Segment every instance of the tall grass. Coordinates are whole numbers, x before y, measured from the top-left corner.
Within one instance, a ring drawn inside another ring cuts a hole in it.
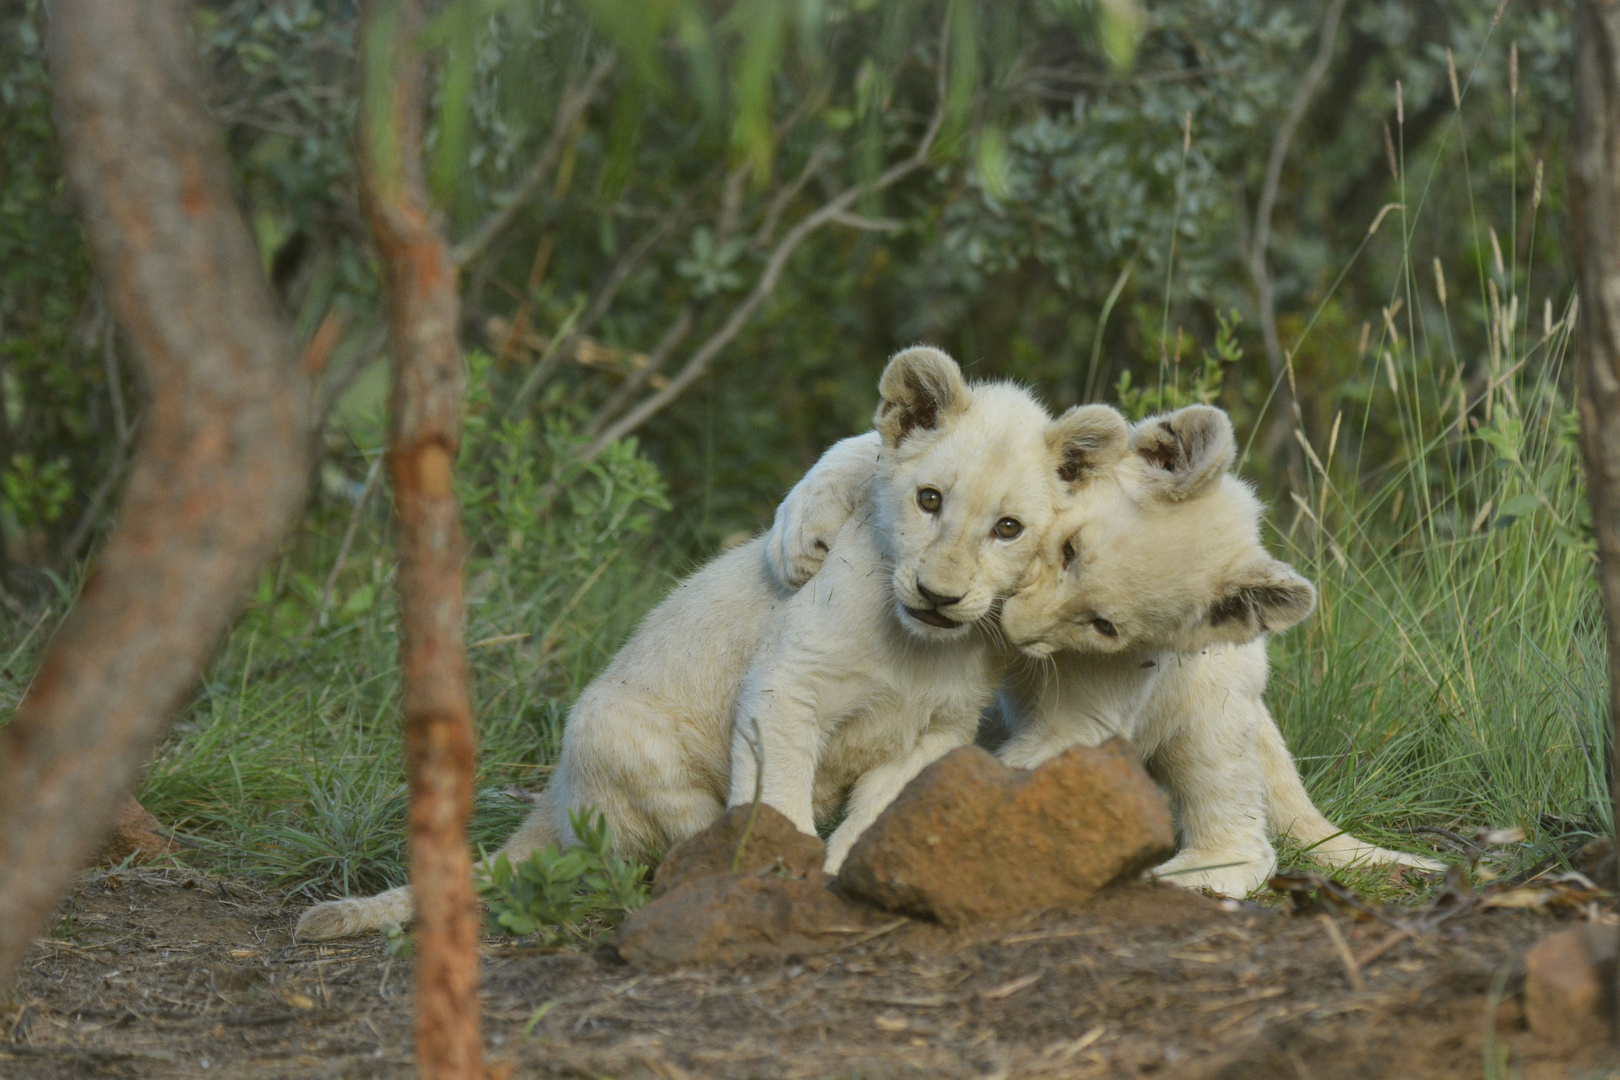
[[[1462,411],[1443,377],[1424,387],[1421,367],[1395,379],[1380,404],[1402,415],[1406,452],[1370,490],[1346,478],[1329,463],[1332,447],[1310,454],[1311,480],[1282,539],[1293,561],[1319,584],[1322,601],[1312,621],[1275,642],[1272,704],[1312,793],[1329,815],[1386,836],[1420,822],[1450,827],[1522,824],[1531,838],[1527,859],[1566,849],[1583,836],[1609,829],[1603,632],[1572,411],[1559,386],[1571,339],[1572,311],[1535,347],[1542,361],[1533,375],[1515,375],[1473,397],[1491,399]],[[1441,402],[1423,419],[1417,401]]]
[[[1559,282],[1544,295],[1531,295],[1536,216],[1543,202],[1542,168],[1528,184],[1513,165],[1509,221],[1489,223],[1478,208],[1462,116],[1471,75],[1460,96],[1452,79],[1456,117],[1422,176],[1409,177],[1402,157],[1392,224],[1399,227],[1400,261],[1380,330],[1365,351],[1365,399],[1312,441],[1295,431],[1307,459],[1305,483],[1279,515],[1281,543],[1321,588],[1321,606],[1312,622],[1275,642],[1272,703],[1312,793],[1330,815],[1392,841],[1413,824],[1523,826],[1528,836],[1519,865],[1571,851],[1584,837],[1611,831],[1604,638],[1589,511],[1583,490],[1571,374],[1577,308],[1571,283]],[[1429,192],[1442,170],[1458,170],[1467,187],[1475,280],[1449,294],[1440,258],[1420,268],[1413,243]],[[1365,460],[1368,433],[1398,448],[1387,460]],[[1524,210],[1531,243],[1517,266],[1515,247]],[[1493,225],[1505,225],[1506,255]]]
[[[399,669],[387,508],[380,499],[355,507],[353,486],[332,485],[347,500],[312,519],[261,583],[258,594],[141,786],[141,801],[197,845],[193,857],[218,869],[300,886],[311,893],[370,891],[402,881],[406,800],[398,723]],[[651,529],[665,502],[658,474],[630,442],[616,446],[582,477],[561,429],[538,431],[531,421],[502,418],[488,391],[488,362],[475,356],[471,419],[460,474],[473,554],[469,567],[469,651],[479,723],[480,755],[474,842],[494,846],[529,808],[521,793],[542,788],[558,751],[567,705],[669,584]],[[322,608],[325,583],[352,515],[359,515],[357,541],[337,571],[330,604]],[[370,469],[360,459],[351,471],[364,476]]]

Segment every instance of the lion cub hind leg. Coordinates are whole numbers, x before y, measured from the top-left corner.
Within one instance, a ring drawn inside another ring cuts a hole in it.
[[[1288,837],[1305,848],[1309,856],[1331,868],[1375,864],[1393,864],[1431,871],[1443,871],[1446,865],[1430,857],[1390,850],[1359,839],[1335,825],[1316,808],[1305,788],[1274,719],[1262,703],[1257,703],[1260,716],[1256,731],[1258,757],[1264,774],[1267,809],[1275,835]]]
[[[1249,751],[1255,716],[1248,702],[1231,695],[1205,703],[1198,711],[1198,722],[1179,725],[1152,756],[1152,769],[1171,793],[1183,850],[1153,872],[1156,876],[1182,887],[1208,890],[1224,896],[1242,897],[1265,884],[1276,870],[1276,854],[1268,836],[1262,766]]]

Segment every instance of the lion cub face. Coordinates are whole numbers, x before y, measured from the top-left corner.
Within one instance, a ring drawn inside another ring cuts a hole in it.
[[[966,384],[956,363],[939,350],[917,346],[893,358],[880,381],[881,403],[874,422],[883,440],[874,499],[892,568],[889,584],[898,619],[908,632],[929,641],[965,636],[1019,585],[1058,511],[1107,464],[1124,456],[1129,429],[1117,412],[1102,406],[1077,407],[1054,422],[1026,391],[1008,384]]]
[[[1025,587],[1006,602],[1001,622],[1009,639],[1028,655],[1043,656],[1055,651],[1114,652],[1153,650],[1196,651],[1216,642],[1246,642],[1265,632],[1285,629],[1303,619],[1315,604],[1315,589],[1287,565],[1267,555],[1259,535],[1260,504],[1248,486],[1227,472],[1236,456],[1231,424],[1224,412],[1207,406],[1193,406],[1142,422],[1131,432],[1128,455],[1114,468],[1079,494],[1054,522]]]

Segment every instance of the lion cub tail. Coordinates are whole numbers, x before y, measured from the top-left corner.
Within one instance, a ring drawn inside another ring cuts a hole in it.
[[[294,930],[294,939],[301,941],[323,941],[378,931],[391,923],[403,925],[411,921],[413,914],[412,890],[407,884],[370,897],[350,898],[318,903],[304,912]],[[558,843],[561,838],[556,826],[555,798],[547,799],[543,793],[541,802],[500,849],[513,863],[525,858],[534,850]]]
[[[300,941],[320,941],[353,936],[381,929],[391,923],[404,924],[410,921],[413,913],[411,891],[408,885],[388,890],[375,896],[343,899],[318,903],[303,913],[294,929],[294,939]]]
[[[1274,833],[1291,839],[1305,847],[1315,859],[1333,868],[1359,864],[1396,864],[1426,870],[1444,870],[1443,864],[1431,858],[1386,849],[1358,839],[1332,823],[1316,808],[1304,786],[1275,721],[1264,706],[1260,705],[1261,720],[1257,733],[1258,750],[1263,772],[1268,816]]]

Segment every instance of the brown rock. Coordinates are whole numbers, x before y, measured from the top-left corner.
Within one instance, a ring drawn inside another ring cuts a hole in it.
[[[1167,857],[1175,846],[1168,800],[1143,769],[1130,744],[1116,738],[1097,748],[1076,747],[1033,770],[1010,770],[977,746],[957,750],[924,770],[857,841],[838,875],[842,891],[893,911],[932,917],[949,926],[1014,916],[1050,907],[1071,908],[1080,905],[1111,881],[1133,875]]]
[[[114,863],[120,863],[133,854],[141,861],[157,858],[169,853],[176,847],[172,839],[162,828],[160,822],[143,807],[133,796],[129,796],[120,807],[114,828],[103,847],[102,858]]]
[[[729,873],[753,806],[744,805],[731,808],[708,828],[673,848],[657,868],[651,894],[657,898],[690,878],[716,873]],[[825,861],[825,846],[818,837],[800,832],[785,815],[769,806],[760,804],[737,870],[740,875],[753,875],[772,867],[784,869],[792,876],[799,877],[821,870]]]
[[[617,946],[622,958],[640,968],[657,971],[704,964],[735,964],[775,957],[808,956],[834,950],[885,924],[891,916],[838,896],[826,887],[831,878],[817,870],[804,877],[785,876],[769,870],[757,876],[734,877],[725,872],[687,878],[632,915],[621,927]]]
[[[1614,984],[1617,949],[1617,927],[1610,925],[1589,923],[1543,937],[1526,955],[1525,1011],[1530,1027],[1537,1035],[1568,1053],[1603,1042],[1609,1038],[1609,1018],[1613,1007],[1609,989]]]

